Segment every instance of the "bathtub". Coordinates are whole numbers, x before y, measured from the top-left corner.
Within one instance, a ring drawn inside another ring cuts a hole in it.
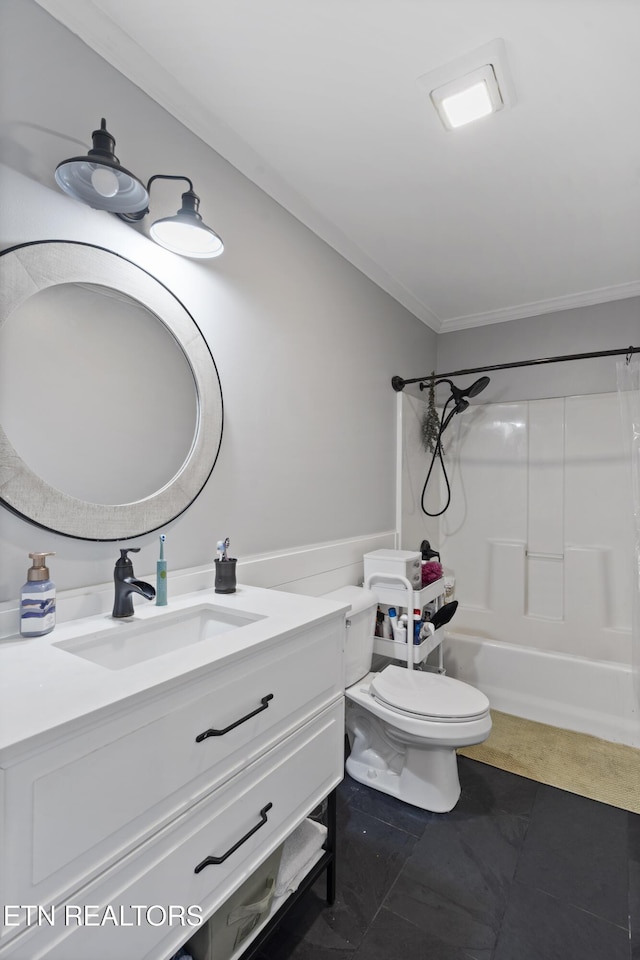
[[[483,691],[496,710],[547,724],[588,734],[610,741],[640,747],[640,710],[635,698],[631,668],[627,665],[581,658],[445,630],[444,663],[448,675],[467,682]]]

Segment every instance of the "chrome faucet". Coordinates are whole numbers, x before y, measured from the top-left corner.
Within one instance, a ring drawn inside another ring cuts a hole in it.
[[[148,583],[135,578],[132,563],[128,556],[128,552],[139,552],[141,548],[129,548],[120,550],[121,557],[116,561],[114,572],[115,596],[112,617],[117,618],[126,618],[134,615],[133,594],[138,594],[149,600],[155,599],[155,588]]]

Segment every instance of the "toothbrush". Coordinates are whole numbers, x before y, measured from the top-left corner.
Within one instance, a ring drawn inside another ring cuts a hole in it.
[[[159,536],[160,546],[160,554],[157,563],[156,605],[162,606],[167,604],[167,562],[164,556],[164,544],[167,537],[163,534]]]
[[[228,537],[223,541],[218,541],[217,546],[217,556],[218,560],[223,561],[228,561],[227,551],[230,545],[230,540]]]

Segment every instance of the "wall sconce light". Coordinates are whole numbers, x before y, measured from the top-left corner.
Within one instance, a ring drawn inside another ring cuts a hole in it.
[[[133,174],[121,166],[114,153],[115,139],[106,129],[106,120],[102,119],[100,129],[92,132],[93,146],[87,156],[71,158],[59,164],[55,172],[56,183],[64,192],[91,207],[114,213],[127,222],[138,222],[147,216],[151,184],[158,179],[185,181],[190,187],[182,196],[182,206],[175,216],[161,219],[151,224],[150,235],[154,241],[174,253],[193,258],[211,258],[220,255],[224,248],[221,238],[204,223],[199,212],[199,198],[193,190],[193,185],[189,177],[157,174],[151,177],[146,186]]]

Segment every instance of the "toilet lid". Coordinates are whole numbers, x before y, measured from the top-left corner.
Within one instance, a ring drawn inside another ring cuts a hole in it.
[[[400,712],[443,722],[450,721],[472,720],[486,714],[490,706],[488,699],[481,691],[461,681],[438,674],[428,673],[389,665],[380,673],[376,675],[371,684],[371,692],[378,701]]]

